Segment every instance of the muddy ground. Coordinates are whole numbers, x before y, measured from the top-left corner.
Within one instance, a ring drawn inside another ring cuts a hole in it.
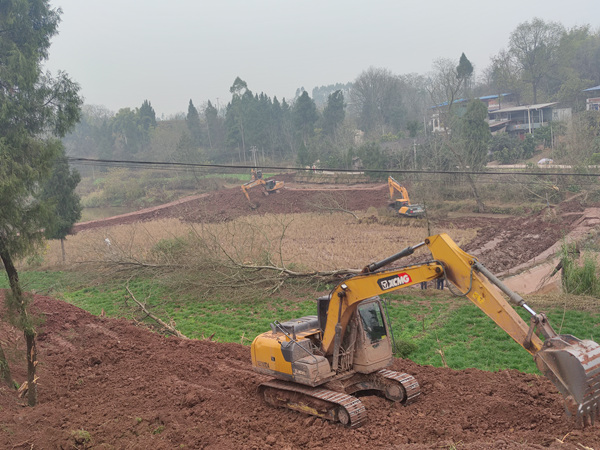
[[[413,374],[423,386],[419,401],[405,408],[372,396],[363,398],[370,420],[357,431],[263,404],[255,390],[262,377],[252,371],[249,347],[205,341],[190,341],[164,337],[125,321],[98,317],[56,299],[36,296],[34,307],[45,320],[39,328],[39,406],[27,408],[12,389],[0,388],[0,448],[118,448],[296,449],[407,448],[523,449],[536,448],[571,449],[600,448],[600,427],[584,428],[564,415],[561,396],[547,379],[511,370],[492,373],[473,369],[461,371],[417,365],[407,360],[396,360],[393,368]],[[479,234],[467,251],[479,251],[481,260],[494,270],[513,267],[542,253],[577,223],[584,207],[571,204],[525,218],[514,219],[463,219],[447,223],[448,227],[479,227]],[[251,196],[261,204],[256,210],[250,210],[238,187],[169,206],[105,221],[104,224],[174,216],[187,220],[230,220],[238,215],[304,211],[324,202],[324,191],[291,189],[262,199],[258,191]],[[333,196],[347,208],[357,210],[387,205],[387,187],[380,185],[368,188],[327,189],[327,202]],[[22,337],[4,324],[0,338],[12,361],[13,377],[20,382],[26,378]],[[79,224],[79,229],[103,224]]]

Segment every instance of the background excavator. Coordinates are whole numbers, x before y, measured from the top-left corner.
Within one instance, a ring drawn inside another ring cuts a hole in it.
[[[391,202],[388,206],[401,216],[420,218],[425,215],[425,210],[423,206],[419,205],[411,205],[407,190],[396,181],[393,177],[389,176],[388,181],[389,193]],[[399,199],[394,195],[398,191]]]
[[[278,193],[284,186],[285,183],[282,181],[270,180],[265,181],[263,178],[262,171],[259,169],[252,169],[251,172],[252,180],[242,185],[241,188],[248,201],[252,207],[256,207],[252,202],[248,193],[248,190],[254,187],[259,186],[263,186],[263,195],[268,195],[274,192]]]
[[[366,266],[360,274],[352,276],[339,283],[328,295],[317,299],[317,315],[271,324],[271,330],[256,337],[251,346],[252,365],[257,372],[275,377],[259,385],[259,391],[267,403],[304,412],[352,427],[360,426],[366,419],[366,411],[357,394],[376,393],[406,406],[416,400],[420,393],[419,383],[413,376],[386,369],[393,361],[390,327],[378,295],[430,280],[445,280],[453,293],[467,297],[533,357],[539,370],[552,381],[564,397],[566,412],[587,423],[593,422],[600,409],[600,346],[592,340],[580,340],[570,335],[557,335],[544,314],[533,311],[518,294],[513,292],[472,256],[461,250],[447,234],[438,234],[383,260]],[[428,248],[433,258],[423,263],[390,269],[383,268],[424,246]],[[528,325],[508,302],[525,309],[531,317]]]

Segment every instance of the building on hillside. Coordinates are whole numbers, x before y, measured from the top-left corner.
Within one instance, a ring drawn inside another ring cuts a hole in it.
[[[477,99],[485,103],[489,112],[495,111],[499,109],[516,105],[513,94],[508,93],[477,97]],[[445,131],[444,118],[445,114],[448,110],[448,102],[444,102],[431,108],[432,112],[430,118],[430,129],[434,132],[441,132]],[[469,99],[459,99],[452,102],[456,114],[460,117],[465,113],[468,105]]]
[[[586,99],[586,110],[591,111],[600,111],[600,85],[594,87],[586,89],[583,92],[589,93],[595,96]]]
[[[518,106],[512,94],[503,94],[478,97],[477,99],[486,103],[488,110],[488,121],[491,133],[507,132],[523,138],[525,134],[534,133],[535,129],[545,126],[554,121],[567,121],[571,119],[572,108],[559,108],[557,102],[531,105],[524,105]],[[446,131],[443,118],[447,108],[448,102],[431,107],[430,129],[434,132],[442,132]],[[455,112],[459,117],[463,115],[468,104],[468,100],[462,99],[453,102]]]
[[[531,105],[518,106],[507,108],[503,108],[489,113],[489,126],[492,133],[503,131],[523,137],[526,134],[534,133],[535,130],[547,125],[554,121],[568,121],[571,117],[571,108],[556,108],[557,102]]]

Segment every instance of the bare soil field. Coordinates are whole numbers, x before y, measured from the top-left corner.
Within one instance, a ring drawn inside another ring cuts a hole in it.
[[[370,418],[366,424],[355,430],[263,404],[255,389],[264,378],[252,371],[249,346],[185,340],[164,337],[126,321],[97,317],[56,299],[36,295],[34,308],[45,320],[39,328],[39,405],[33,408],[23,406],[24,401],[6,387],[0,388],[0,448],[107,448],[306,449],[382,448],[387,449],[521,449],[540,448],[563,449],[600,449],[600,427],[583,428],[565,415],[561,396],[547,379],[511,370],[492,373],[471,369],[459,371],[418,365],[408,360],[395,360],[393,368],[414,375],[420,383],[422,394],[417,402],[405,408],[376,397],[363,397]],[[294,185],[280,193],[263,198],[257,190],[250,195],[260,206],[253,211],[237,187],[148,210],[76,226],[75,230],[172,216],[188,221],[228,221],[240,215],[312,211],[334,198],[344,208],[357,211],[387,205],[387,187],[382,185],[305,189]],[[576,227],[587,226],[591,232],[595,224],[592,219],[582,224],[585,208],[573,202],[528,217],[503,219],[470,217],[436,223],[449,228],[478,228],[478,234],[465,250],[476,254],[484,264],[496,272],[514,268],[539,256]],[[13,377],[20,381],[26,379],[23,338],[3,323],[0,338],[13,362]]]

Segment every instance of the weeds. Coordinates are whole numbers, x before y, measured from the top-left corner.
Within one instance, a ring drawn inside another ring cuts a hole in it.
[[[405,359],[409,357],[409,355],[416,351],[418,347],[417,344],[412,341],[405,340],[397,340],[394,342],[393,351],[394,356],[396,357]]]
[[[71,432],[71,436],[75,443],[75,446],[78,447],[88,448],[92,443],[92,438],[89,432],[85,430],[81,429],[79,430],[75,430]]]
[[[579,251],[575,246],[563,243],[560,254],[560,261],[562,265],[562,284],[565,292],[577,295],[589,295],[597,298],[600,297],[600,281],[598,277],[598,262],[589,254],[584,254],[582,263],[579,262]]]

